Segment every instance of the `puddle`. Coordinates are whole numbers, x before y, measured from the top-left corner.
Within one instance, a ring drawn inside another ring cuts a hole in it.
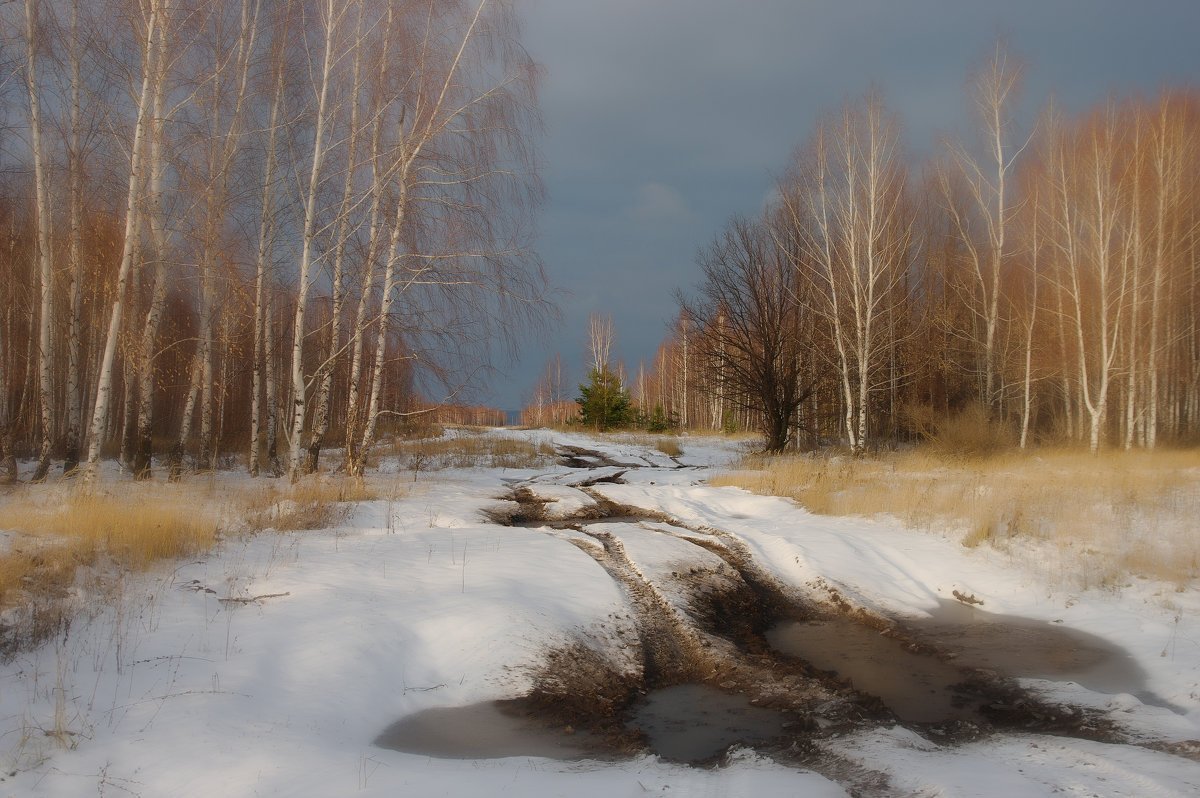
[[[635,711],[626,726],[643,731],[652,752],[664,758],[684,762],[697,762],[717,756],[736,743],[751,745],[771,741],[783,735],[789,723],[789,717],[781,712],[752,705],[747,697],[728,694],[702,684],[684,684],[652,691]]]
[[[944,600],[930,619],[907,623],[914,633],[943,650],[955,654],[958,662],[971,667],[994,670],[1008,676],[1075,682],[1091,690],[1106,693],[1123,692],[1144,695],[1145,673],[1124,650],[1097,636],[1040,620],[992,613],[954,601]]]
[[[804,660],[820,670],[832,671],[859,691],[877,697],[901,720],[917,723],[934,723],[973,718],[974,714],[963,697],[954,690],[954,686],[964,681],[965,676],[959,669],[930,656],[923,656],[909,651],[898,641],[884,636],[875,630],[847,619],[826,621],[781,623],[766,633],[771,646],[782,653]]]
[[[601,740],[594,735],[543,725],[530,718],[511,701],[494,701],[459,707],[429,709],[406,717],[388,727],[373,741],[376,746],[411,754],[450,759],[487,759],[511,757],[536,757],[561,760],[569,760],[601,756],[604,750]]]
[[[933,723],[977,717],[967,696],[957,689],[973,668],[991,671],[1005,677],[1071,682],[1101,693],[1131,693],[1147,704],[1177,709],[1145,689],[1145,673],[1124,650],[1096,636],[1035,619],[991,613],[953,601],[944,601],[929,620],[907,621],[903,628],[915,639],[953,656],[952,662],[910,651],[906,643],[845,617],[809,622],[783,622],[767,632],[768,643],[776,650],[836,674],[859,691],[876,696],[903,721]]]

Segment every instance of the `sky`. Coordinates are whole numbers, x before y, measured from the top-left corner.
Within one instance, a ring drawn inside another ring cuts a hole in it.
[[[944,136],[970,137],[968,78],[1001,36],[1027,67],[1021,109],[1030,120],[1051,96],[1067,111],[1081,110],[1113,94],[1154,93],[1163,85],[1200,84],[1200,0],[973,0],[528,0],[517,0],[523,11],[523,44],[545,70],[540,99],[545,124],[541,160],[548,197],[541,215],[538,251],[558,295],[561,322],[527,343],[517,364],[502,364],[485,402],[513,411],[522,407],[549,357],[561,353],[572,386],[583,379],[588,315],[611,314],[616,328],[615,356],[634,374],[640,360],[649,364],[676,311],[676,292],[696,285],[695,253],[713,239],[733,214],[756,215],[769,199],[773,182],[822,116],[876,87],[903,120],[906,148],[914,165],[931,154]]]

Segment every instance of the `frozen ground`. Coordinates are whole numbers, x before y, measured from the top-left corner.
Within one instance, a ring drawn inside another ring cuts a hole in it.
[[[720,440],[682,438],[684,453],[675,460],[644,444],[553,433],[501,431],[552,440],[570,463],[539,470],[447,471],[412,482],[411,472],[375,478],[406,483],[401,499],[361,503],[334,529],[229,539],[204,560],[128,579],[119,602],[93,617],[79,617],[65,635],[0,667],[0,795],[370,795],[459,796],[824,795],[1005,796],[1072,795],[1191,796],[1200,788],[1200,598],[1165,584],[1137,582],[1117,592],[1062,592],[1039,581],[1035,570],[987,548],[965,550],[955,539],[883,523],[812,516],[789,502],[703,484],[708,469],[736,457],[736,446]],[[857,710],[859,698],[828,680],[812,685],[814,705],[831,708],[806,730],[804,745],[739,748],[703,767],[672,763],[649,753],[564,760],[522,755],[493,758],[445,758],[388,750],[374,744],[385,728],[415,713],[525,695],[546,666],[548,652],[574,644],[593,651],[614,670],[649,683],[682,662],[736,692],[779,671],[695,620],[696,589],[733,590],[744,579],[768,584],[798,602],[916,631],[959,593],[984,602],[982,610],[1089,635],[1122,649],[1125,666],[1109,678],[1020,678],[1023,693],[1104,731],[1090,736],[1038,727],[984,729],[980,735],[944,735],[939,729]],[[593,523],[582,520],[618,507],[624,514]],[[502,527],[504,513],[538,516]]]

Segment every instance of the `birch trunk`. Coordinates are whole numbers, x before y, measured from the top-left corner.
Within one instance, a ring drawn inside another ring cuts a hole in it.
[[[266,155],[261,203],[261,214],[256,262],[255,301],[254,360],[253,364],[249,472],[251,476],[258,476],[260,469],[260,448],[263,378],[264,366],[269,373],[273,368],[266,355],[266,339],[271,324],[269,315],[265,313],[265,283],[268,260],[272,247],[274,232],[274,205],[277,127],[279,119],[284,81],[283,62],[281,58],[276,75],[275,85],[267,134]]]
[[[82,243],[83,189],[83,154],[81,150],[81,87],[82,83],[80,59],[79,28],[79,0],[73,0],[71,7],[71,38],[68,52],[70,71],[70,122],[68,163],[69,201],[69,232],[68,255],[71,278],[69,289],[70,311],[68,322],[68,357],[66,379],[66,425],[64,439],[64,474],[74,474],[79,464],[81,442],[82,408],[81,352],[82,346],[82,306],[84,277]]]
[[[354,197],[354,182],[359,134],[359,105],[358,98],[362,49],[361,42],[362,8],[360,4],[354,52],[352,76],[351,106],[347,150],[347,161],[335,235],[334,265],[332,279],[329,346],[326,358],[318,370],[318,382],[315,400],[316,406],[308,447],[308,459],[305,465],[305,473],[315,473],[318,469],[320,450],[330,425],[330,398],[334,370],[342,352],[340,331],[342,306],[344,297],[344,270],[350,223],[351,208]]]
[[[407,201],[408,171],[413,161],[410,157],[401,172],[398,182],[399,193],[395,216],[393,220],[383,278],[383,290],[376,334],[376,347],[371,375],[369,379],[370,392],[362,433],[354,459],[348,464],[351,476],[360,477],[364,474],[366,460],[373,443],[378,416],[387,340],[388,324],[396,286],[396,271],[399,259],[400,238],[406,217]]]
[[[336,0],[326,0],[324,15],[324,49],[320,74],[315,127],[307,192],[303,210],[302,249],[295,309],[292,349],[292,401],[289,446],[289,470],[292,481],[298,480],[302,472],[303,462],[302,438],[305,424],[307,387],[304,368],[305,319],[308,296],[312,284],[315,258],[317,197],[326,145],[327,100],[331,83],[338,12]]]
[[[386,182],[381,168],[383,124],[384,116],[390,101],[382,98],[382,93],[377,93],[378,100],[373,107],[373,118],[371,130],[371,206],[369,215],[367,248],[363,266],[363,274],[352,334],[348,387],[347,413],[345,429],[346,464],[348,470],[356,462],[360,431],[363,356],[367,323],[367,314],[375,279],[375,269],[383,227],[382,202]],[[393,15],[393,7],[390,3],[386,9],[384,35],[379,53],[378,86],[386,85],[390,51],[389,46]],[[402,111],[398,127],[403,131],[404,115]]]
[[[35,197],[37,228],[36,237],[40,300],[38,346],[39,399],[41,428],[41,442],[37,465],[33,477],[33,481],[43,481],[48,474],[54,433],[54,400],[52,379],[53,271],[51,243],[51,217],[47,161],[41,129],[40,87],[38,81],[38,54],[40,43],[37,28],[38,0],[25,0],[26,66],[26,79],[28,88],[30,137],[35,181]]]
[[[182,477],[185,452],[191,433],[195,411],[195,407],[200,390],[200,384],[202,377],[202,359],[194,356],[190,372],[189,387],[182,416],[180,432],[169,457],[169,466],[168,477],[170,481],[179,481]]]
[[[157,39],[162,0],[149,0],[149,17],[147,21],[142,72],[142,85],[138,103],[130,157],[130,172],[126,196],[124,242],[117,278],[114,297],[98,379],[94,411],[92,417],[85,480],[90,482],[97,478],[104,429],[107,425],[112,397],[114,361],[122,324],[126,285],[134,265],[135,244],[140,230],[139,194],[142,183],[142,154],[146,125],[146,117],[152,94],[153,56]]]
[[[263,333],[265,374],[264,397],[267,406],[266,443],[267,462],[273,476],[281,476],[283,472],[277,449],[277,438],[279,427],[278,375],[279,365],[276,361],[274,299],[269,291],[264,301],[264,313],[265,317]]]
[[[163,153],[166,120],[165,115],[165,76],[161,74],[157,77],[154,95],[154,125],[151,139],[148,169],[150,173],[149,188],[151,237],[154,254],[154,273],[150,301],[143,326],[139,347],[137,431],[131,468],[135,479],[144,480],[152,477],[153,433],[153,401],[155,381],[154,366],[157,342],[167,296],[167,278],[166,261],[168,250],[162,199],[165,165]],[[159,52],[155,60],[161,72],[165,59],[165,35],[159,39]]]

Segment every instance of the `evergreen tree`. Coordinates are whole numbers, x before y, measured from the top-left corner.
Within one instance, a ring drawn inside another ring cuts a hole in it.
[[[634,416],[629,394],[622,385],[618,376],[608,368],[591,369],[588,376],[589,382],[579,386],[582,395],[575,400],[581,407],[583,423],[602,431],[629,424]]]

